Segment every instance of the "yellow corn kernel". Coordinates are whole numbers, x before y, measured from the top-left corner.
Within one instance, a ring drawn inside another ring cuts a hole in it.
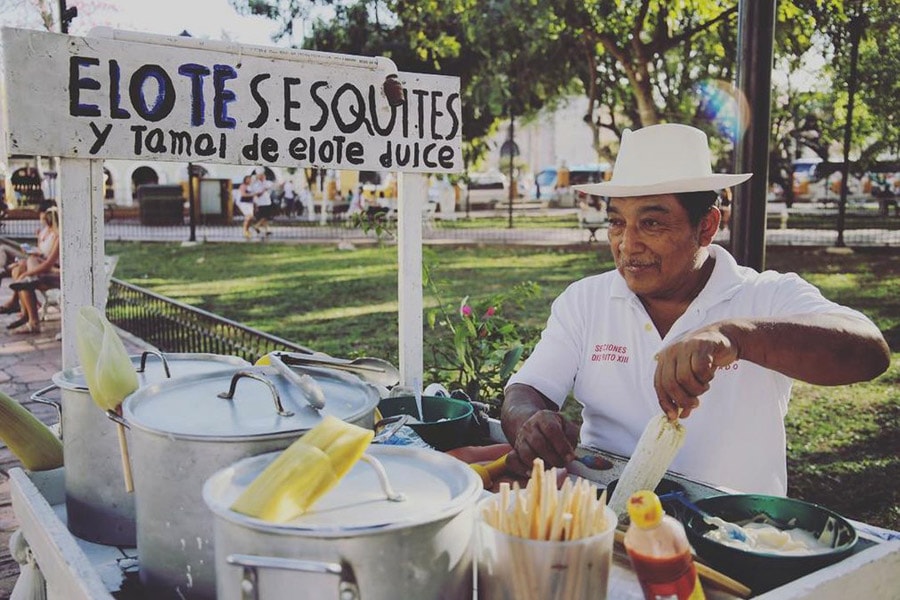
[[[293,519],[303,514],[322,496],[335,486],[360,458],[373,438],[374,432],[345,422],[332,416],[326,416],[320,424],[310,430],[286,449],[263,470],[242,493],[231,507],[234,511],[272,522],[282,523]]]

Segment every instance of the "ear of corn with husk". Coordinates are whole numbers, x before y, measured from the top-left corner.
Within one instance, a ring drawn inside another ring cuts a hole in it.
[[[638,490],[654,490],[662,479],[684,441],[686,432],[681,423],[669,421],[665,414],[661,413],[649,421],[644,430],[632,455],[620,476],[610,499],[609,506],[618,515],[625,515],[628,498]]]
[[[100,310],[93,306],[84,306],[79,309],[76,324],[76,349],[92,399],[102,410],[116,410],[123,400],[139,387],[139,381],[134,367],[121,339],[113,326],[106,318]]]
[[[63,449],[61,441],[39,420],[12,398],[0,391],[0,437],[27,470],[42,471],[56,468],[63,465]]]
[[[361,457],[374,436],[373,431],[348,423],[329,415],[286,449],[263,470],[240,495],[231,507],[234,511],[271,522],[282,523],[293,519],[303,514],[323,495],[336,485]]]

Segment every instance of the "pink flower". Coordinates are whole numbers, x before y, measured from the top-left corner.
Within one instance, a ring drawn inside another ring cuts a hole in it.
[[[466,304],[461,307],[460,311],[462,315],[467,317],[472,315],[472,307]]]
[[[496,310],[495,307],[492,306],[487,309],[485,313],[485,317],[491,317],[495,314]]]

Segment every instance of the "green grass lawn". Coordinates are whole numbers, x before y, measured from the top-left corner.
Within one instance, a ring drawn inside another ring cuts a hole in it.
[[[106,253],[120,255],[116,277],[222,316],[336,356],[376,356],[397,362],[397,249],[393,246],[363,246],[350,252],[323,245],[253,244],[206,244],[190,247],[171,244],[108,242]],[[892,368],[873,382],[833,388],[797,383],[787,419],[790,495],[826,505],[845,516],[900,530],[900,298],[900,252],[896,249],[859,250],[851,254],[835,254],[812,248],[768,248],[767,268],[797,272],[821,288],[826,296],[865,312],[883,330],[893,350]],[[568,283],[586,275],[611,268],[612,260],[606,247],[559,249],[512,247],[426,247],[425,260],[438,283],[438,294],[426,293],[426,307],[442,302],[454,311],[463,297],[485,298],[529,279],[541,285],[541,293],[511,316],[525,324],[540,328],[548,316],[550,302]]]

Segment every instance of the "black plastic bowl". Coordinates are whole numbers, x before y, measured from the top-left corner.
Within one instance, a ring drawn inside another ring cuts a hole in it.
[[[443,451],[453,449],[470,443],[475,430],[473,405],[468,402],[450,397],[434,396],[422,396],[422,410],[424,414],[420,417],[415,397],[411,396],[386,397],[379,402],[378,408],[383,418],[406,414],[411,415],[423,422],[408,424],[424,441],[436,449]]]
[[[851,553],[858,539],[856,530],[846,519],[828,509],[815,504],[783,497],[760,495],[724,495],[698,500],[696,505],[713,515],[732,522],[743,523],[762,513],[776,522],[787,523],[796,518],[794,526],[811,532],[818,536],[827,528],[834,528],[837,542],[833,547],[814,554],[802,555],[789,555],[741,550],[703,537],[712,528],[698,515],[687,512],[683,519],[687,534],[698,555],[712,567],[744,583],[756,594],[770,590],[843,559]]]

